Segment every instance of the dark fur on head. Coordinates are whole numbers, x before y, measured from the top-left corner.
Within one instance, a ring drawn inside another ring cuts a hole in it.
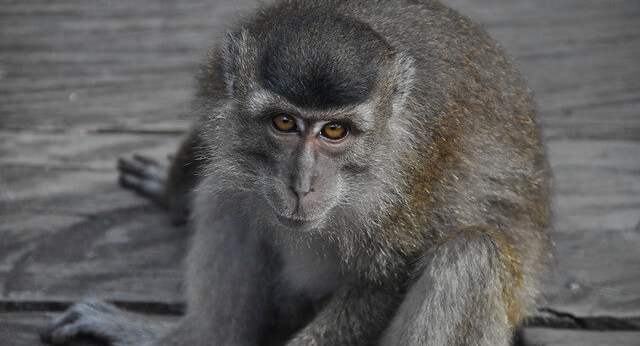
[[[377,88],[378,76],[386,68],[385,53],[392,50],[384,40],[366,25],[347,17],[321,11],[307,13],[303,15],[292,14],[286,19],[270,17],[266,18],[266,23],[258,23],[259,27],[274,26],[275,32],[261,39],[266,40],[260,59],[259,68],[263,84],[270,91],[283,96],[290,102],[298,106],[327,109],[363,103],[370,99]],[[360,54],[367,50],[369,54]]]

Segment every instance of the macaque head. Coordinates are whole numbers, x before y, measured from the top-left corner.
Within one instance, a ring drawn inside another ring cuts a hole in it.
[[[246,189],[255,191],[272,210],[274,216],[282,225],[296,229],[309,229],[321,227],[341,205],[351,208],[362,203],[367,209],[380,202],[392,178],[388,171],[398,159],[393,150],[399,142],[393,130],[401,92],[401,84],[408,84],[407,71],[408,60],[393,52],[391,47],[369,27],[352,19],[319,14],[286,18],[263,18],[264,23],[250,25],[228,35],[211,66],[218,64],[224,84],[225,112],[222,117],[233,137],[222,135],[217,139],[230,141],[219,146],[234,146],[235,171],[252,178]],[[256,31],[256,27],[273,29]]]

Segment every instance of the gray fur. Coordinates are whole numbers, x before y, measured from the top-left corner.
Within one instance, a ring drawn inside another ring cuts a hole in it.
[[[73,337],[77,325],[118,345],[509,345],[516,328],[533,305],[537,284],[547,259],[548,167],[529,92],[501,50],[476,24],[434,1],[290,1],[267,5],[228,34],[202,65],[194,110],[196,125],[175,159],[165,190],[166,203],[181,216],[188,207],[195,232],[187,263],[187,312],[180,324],[162,333],[130,322],[130,315],[105,315],[79,305],[51,325],[42,337],[58,345]],[[324,134],[325,125],[338,123],[349,131],[344,138],[335,141]],[[280,114],[295,120],[296,128],[284,131],[273,124]]]

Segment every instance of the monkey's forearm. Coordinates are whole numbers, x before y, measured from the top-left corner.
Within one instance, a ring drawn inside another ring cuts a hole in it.
[[[373,287],[369,286],[347,287],[340,290],[314,320],[294,337],[286,346],[301,346],[370,345],[379,337],[397,307],[399,294],[395,284],[389,283],[383,287],[379,286]]]
[[[268,291],[264,288],[272,274],[268,266],[266,256],[253,229],[247,225],[244,219],[221,212],[217,214],[211,213],[199,219],[192,241],[192,246],[188,255],[187,282],[188,309],[180,328],[184,334],[199,335],[199,339],[208,341],[192,345],[256,345],[258,333],[248,333],[247,330],[258,330],[263,323]],[[232,206],[234,200],[226,199]]]
[[[405,346],[422,344],[435,346],[466,345],[507,346],[514,329],[524,316],[525,311],[529,304],[520,262],[503,239],[491,230],[464,230],[441,242],[425,254],[417,281],[411,287],[382,340],[381,345]]]

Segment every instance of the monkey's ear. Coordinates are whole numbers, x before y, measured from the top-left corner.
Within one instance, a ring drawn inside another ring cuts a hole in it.
[[[396,52],[393,57],[393,64],[392,75],[394,80],[393,101],[393,112],[396,114],[402,111],[408,101],[409,94],[414,84],[415,68],[414,58],[402,52]]]
[[[219,48],[220,56],[220,65],[227,92],[229,96],[233,96],[238,76],[241,72],[240,70],[241,66],[237,62],[247,58],[245,52],[246,43],[248,39],[248,33],[244,29],[239,32],[234,32],[228,31],[224,38],[221,40]]]
[[[236,36],[238,35],[232,32],[228,31],[220,43],[220,65],[227,93],[230,97],[233,93],[236,77],[236,63],[240,47],[240,42]]]
[[[221,101],[226,97],[230,98],[234,97],[236,85],[239,75],[239,67],[242,65],[237,62],[242,60],[241,54],[243,49],[246,33],[242,32],[228,32],[222,37],[215,50],[208,53],[201,66],[197,78],[199,85],[199,96],[210,100]]]

